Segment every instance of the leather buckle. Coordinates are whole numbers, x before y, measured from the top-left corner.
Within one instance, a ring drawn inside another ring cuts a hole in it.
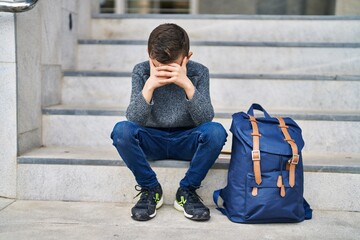
[[[260,161],[260,150],[253,150],[252,153],[252,160],[255,161]]]
[[[293,142],[296,143],[294,142],[296,141],[291,138],[285,138],[284,140],[288,142]]]
[[[300,158],[299,154],[293,154],[293,156],[290,163],[296,165],[298,164]]]

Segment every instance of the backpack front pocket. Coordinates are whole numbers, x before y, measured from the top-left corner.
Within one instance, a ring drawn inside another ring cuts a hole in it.
[[[258,185],[255,181],[254,174],[249,173],[246,180],[245,220],[250,223],[277,222],[299,222],[304,220],[303,198],[301,193],[299,193],[296,184],[292,189],[289,185],[289,176],[288,171],[273,171],[275,172],[262,173],[262,182]]]

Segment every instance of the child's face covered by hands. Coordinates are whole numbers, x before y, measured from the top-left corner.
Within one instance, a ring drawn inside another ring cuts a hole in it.
[[[160,87],[170,84],[175,84],[183,89],[184,89],[187,99],[191,100],[195,93],[195,88],[192,82],[187,76],[187,70],[186,66],[189,60],[192,55],[192,52],[189,52],[188,56],[180,56],[175,62],[168,64],[162,64],[154,59],[149,58],[150,70],[150,76],[146,82],[142,91],[142,93],[147,102],[150,103],[152,96],[154,90]]]
[[[159,62],[155,59],[149,59],[150,67],[150,74],[153,80],[155,80],[154,84],[158,87],[174,83],[180,87],[185,89],[186,85],[188,84],[187,71],[186,66],[189,60],[192,55],[191,51],[188,56],[181,56],[172,63],[167,64],[163,64]]]

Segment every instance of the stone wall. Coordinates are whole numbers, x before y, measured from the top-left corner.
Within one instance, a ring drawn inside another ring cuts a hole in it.
[[[16,15],[16,44],[17,66],[17,76],[18,88],[17,92],[18,106],[18,151],[20,154],[35,147],[41,146],[41,75],[41,52],[42,48],[41,39],[41,18],[40,13],[42,0],[36,7],[30,11]]]
[[[21,154],[29,150],[42,145],[41,128],[42,117],[41,110],[44,107],[59,104],[61,100],[61,82],[63,69],[76,69],[76,48],[78,19],[77,15],[78,11],[78,1],[68,0],[48,0],[46,1],[40,1],[34,9],[24,13],[20,13],[16,15],[16,39],[18,68],[18,154]]]
[[[0,84],[0,164],[0,197],[5,197],[14,198],[16,195],[16,168],[17,146],[17,117],[16,86],[16,67],[15,44],[15,19],[14,14],[8,13],[0,13]]]
[[[61,100],[61,82],[63,69],[76,69],[76,62],[79,0],[47,0],[39,1],[35,8],[27,12],[14,14],[10,13],[0,13],[0,115],[0,197],[16,198],[17,156],[31,149],[42,146],[42,107],[59,104]],[[83,24],[89,25],[90,21]],[[90,11],[88,15],[90,20]]]

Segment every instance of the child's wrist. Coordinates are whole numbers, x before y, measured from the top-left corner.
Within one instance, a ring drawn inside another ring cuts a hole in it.
[[[193,82],[189,81],[189,85],[188,83],[184,89],[188,99],[191,100],[193,97],[195,93],[195,86],[191,83]]]
[[[144,86],[143,89],[144,90],[150,93],[152,93],[155,89],[156,88],[151,85],[153,84],[150,84],[150,81],[146,81]]]

